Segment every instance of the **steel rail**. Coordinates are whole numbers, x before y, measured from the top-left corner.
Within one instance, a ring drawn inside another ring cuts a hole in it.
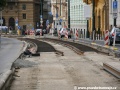
[[[46,41],[50,41],[54,43],[60,44],[64,46],[69,48],[75,52],[80,55],[84,54],[84,52],[74,46],[67,43],[60,41],[62,40],[50,39],[41,39],[44,41],[45,40]],[[38,40],[39,40],[39,39],[38,38]]]

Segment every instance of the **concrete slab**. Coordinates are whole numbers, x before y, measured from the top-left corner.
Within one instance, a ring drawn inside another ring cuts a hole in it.
[[[108,63],[103,63],[103,68],[109,72],[114,75],[120,79],[120,62],[106,62]]]
[[[91,53],[90,55],[90,52],[85,53],[85,55],[78,55],[68,48],[60,45],[49,42],[49,44],[50,44],[56,48],[56,49],[61,51],[64,52],[64,56],[61,56],[57,55],[53,52],[42,52],[40,56],[41,57],[35,57],[27,58],[23,61],[29,61],[37,63],[35,66],[26,68],[20,68],[16,74],[20,77],[16,77],[10,89],[11,90],[52,90],[74,90],[74,86],[83,87],[95,87],[93,86],[100,87],[114,87],[118,88],[115,90],[120,90],[120,82],[116,78],[102,70],[100,66],[99,68],[99,63],[106,62],[108,62],[117,61],[113,59],[112,56],[106,56],[101,54],[101,55],[97,53]]]

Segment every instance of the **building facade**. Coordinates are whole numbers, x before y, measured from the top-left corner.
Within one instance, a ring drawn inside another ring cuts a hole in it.
[[[52,25],[52,28],[56,28],[60,26],[61,27],[67,27],[68,25],[68,14],[67,1],[65,0],[51,0],[51,9],[53,16],[53,21],[54,21]]]
[[[44,24],[43,22],[44,26],[45,30],[49,25],[49,28],[52,22],[53,24],[53,16],[51,12],[51,0],[44,0],[43,5],[44,3],[43,8],[43,14]]]
[[[26,30],[27,29],[36,28],[37,26],[37,22],[39,22],[40,8],[40,0],[7,0],[7,4],[5,8],[4,6],[3,14],[2,15],[3,21],[3,25],[1,26],[7,26],[11,28],[9,29],[16,30],[17,28],[17,26],[19,26],[24,29]]]
[[[71,16],[70,20],[70,24],[71,28],[77,28],[82,29],[86,29],[87,25],[86,27],[87,23],[86,25],[87,22],[84,16],[84,7],[85,3],[83,3],[83,0],[70,0],[70,18]]]
[[[117,6],[117,17],[115,22],[114,23],[113,11],[113,1],[116,1],[114,0],[109,0],[109,26],[112,27],[115,25],[113,24],[116,23],[116,26],[120,27],[120,0],[116,0],[118,5]]]
[[[89,20],[89,24],[88,26],[89,30],[91,36],[93,32],[94,31],[96,31],[94,32],[103,36],[104,35],[104,31],[107,30],[109,30],[109,1],[111,0],[83,0],[85,3],[91,5],[91,10],[92,14],[90,19]]]

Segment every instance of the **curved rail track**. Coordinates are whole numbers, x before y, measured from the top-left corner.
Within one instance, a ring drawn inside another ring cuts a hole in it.
[[[101,52],[93,48],[80,44],[72,42],[60,40],[58,39],[44,38],[40,38],[36,40],[36,39],[25,38],[21,38],[19,39],[27,41],[28,40],[32,42],[36,43],[36,44],[38,47],[38,52],[56,52],[61,53],[62,56],[63,54],[63,52],[58,51],[54,49],[55,48],[43,41],[48,41],[56,43],[61,44],[71,49],[76,52],[76,53],[80,55],[84,54],[84,52],[98,52],[96,53]]]
[[[61,40],[57,39],[45,38],[41,38],[43,39],[37,39],[40,40],[50,41],[55,43],[59,43],[66,46],[66,47],[70,47],[69,48],[74,50],[74,49],[79,52],[78,55],[79,53],[82,54],[85,52],[95,52],[99,53],[101,51],[98,51],[98,50],[91,47],[80,44],[74,42],[66,41]]]

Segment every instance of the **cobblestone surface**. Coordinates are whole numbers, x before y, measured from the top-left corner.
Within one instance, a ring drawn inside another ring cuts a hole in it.
[[[111,56],[108,56],[96,53],[97,52],[87,52],[83,55],[82,56],[78,55],[69,49],[60,45],[48,42],[52,45],[58,50],[62,51],[64,52],[64,56],[62,56],[58,55],[53,52],[42,52],[40,56],[41,57],[34,57],[28,58],[24,61],[29,61],[28,63],[29,65],[29,62],[35,63],[36,64],[31,67],[18,69],[18,72],[16,72],[16,76],[17,75],[20,77],[16,77],[14,82],[12,84],[10,90],[74,90],[74,86],[85,87],[95,87],[93,86],[100,87],[98,86],[105,87],[117,87],[117,89],[115,90],[120,90],[120,81],[116,78],[107,72],[102,69],[102,66],[103,62],[110,62],[114,61],[119,62],[119,59]]]

